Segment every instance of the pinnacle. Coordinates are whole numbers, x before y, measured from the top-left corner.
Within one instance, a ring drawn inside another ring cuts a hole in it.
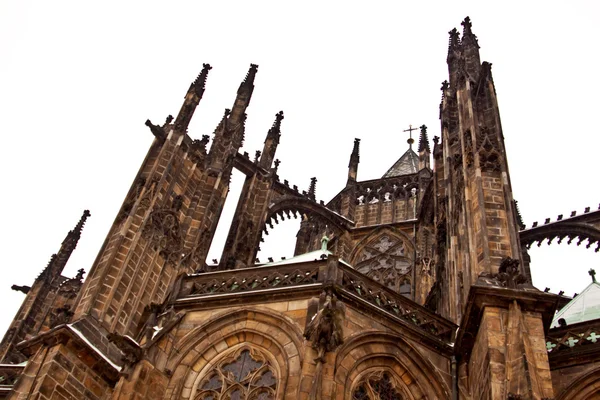
[[[315,198],[316,185],[317,179],[318,178],[315,177],[311,178],[311,181],[308,192],[308,197],[313,200],[315,200],[316,196]]]
[[[240,85],[238,92],[244,89],[252,89],[254,85],[254,81],[258,66],[257,64],[250,64],[250,67],[243,81]]]
[[[430,148],[428,140],[427,131],[427,127],[423,124],[420,128],[420,133],[418,149],[419,152],[425,151],[430,152]]]
[[[283,111],[279,111],[275,116],[275,120],[270,130],[269,131],[269,135],[274,134],[280,134],[281,122],[284,118],[284,114]]]
[[[468,17],[467,15],[461,24],[463,27],[463,36],[466,34],[472,34],[472,33],[471,29],[472,25],[469,15]]]
[[[200,73],[193,83],[194,88],[196,93],[200,96],[201,96],[205,88],[205,84],[207,79],[208,71],[212,69],[212,68],[209,63],[205,63],[204,62],[202,71]]]

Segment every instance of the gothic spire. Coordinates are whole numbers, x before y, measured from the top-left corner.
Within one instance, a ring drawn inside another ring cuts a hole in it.
[[[308,197],[312,200],[314,201],[316,198],[315,194],[316,188],[317,177],[312,177],[308,192]]]
[[[356,182],[358,165],[360,160],[359,153],[360,138],[355,138],[352,152],[350,158],[348,168],[349,168],[348,173],[348,177],[347,184],[350,184],[352,182]]]
[[[272,126],[269,130],[266,137],[262,154],[259,165],[265,169],[269,169],[273,161],[277,147],[279,143],[281,131],[281,122],[284,118],[283,110],[275,115],[275,120]]]
[[[459,31],[455,28],[452,29],[452,30],[448,32],[449,34],[448,56],[448,60],[453,55],[455,51],[459,50],[460,44]]]
[[[48,281],[52,281],[55,277],[60,276],[70,256],[76,247],[81,236],[82,230],[87,219],[91,215],[89,210],[84,210],[83,214],[73,230],[69,231],[62,243],[58,252],[52,256],[48,264],[38,277],[38,280],[42,279]]]
[[[212,69],[212,68],[209,64],[205,63],[203,65],[203,69],[194,81],[191,86],[199,97],[201,98],[204,92],[208,73],[208,71]]]
[[[421,127],[420,125],[420,133],[418,149],[419,152],[425,151],[430,152],[430,148],[428,140],[427,132],[427,128],[426,125],[422,125]]]
[[[257,71],[258,65],[254,64],[250,64],[250,67],[244,79],[240,85],[238,89],[236,98],[234,104],[232,108],[231,119],[234,124],[236,124],[240,122],[243,114],[249,105],[254,88],[254,81]]]
[[[184,102],[174,122],[175,130],[180,133],[185,133],[187,129],[195,110],[199,103],[203,95],[208,72],[212,67],[208,64],[205,63],[201,72],[190,86],[184,100]]]

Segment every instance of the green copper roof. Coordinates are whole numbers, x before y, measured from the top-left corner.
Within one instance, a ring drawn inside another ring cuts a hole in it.
[[[556,314],[550,328],[559,327],[558,320],[562,318],[566,321],[567,325],[588,321],[596,319],[600,319],[600,284],[594,281],[572,300],[559,311]]]

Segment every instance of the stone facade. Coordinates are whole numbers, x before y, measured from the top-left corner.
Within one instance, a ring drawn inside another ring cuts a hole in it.
[[[158,125],[146,121],[155,139],[84,283],[82,271],[71,280],[60,275],[80,236],[87,211],[32,287],[13,287],[26,293],[24,303],[0,345],[0,397],[14,399],[374,399],[588,399],[600,397],[600,345],[596,345],[597,321],[549,329],[556,307],[565,299],[532,287],[526,248],[536,241],[570,238],[600,243],[600,210],[528,228],[522,224],[512,193],[491,65],[480,61],[478,42],[468,17],[463,22],[463,33],[451,30],[448,52],[449,79],[442,84],[441,130],[431,153],[426,125],[421,127],[417,154],[410,148],[380,180],[357,181],[360,139],[354,140],[346,186],[328,203],[315,201],[316,178],[306,193],[278,177],[276,153],[285,114],[278,112],[265,140],[264,149],[252,159],[239,151],[244,139],[245,120],[259,66],[251,65],[237,92],[232,108],[225,110],[208,150],[209,136],[195,141],[187,133],[188,124],[202,99],[210,67],[207,63],[189,89],[179,114]],[[279,220],[294,216],[301,219],[294,258],[265,264],[255,259],[262,239]],[[205,262],[229,189],[230,175],[235,167],[246,177],[220,262]]]

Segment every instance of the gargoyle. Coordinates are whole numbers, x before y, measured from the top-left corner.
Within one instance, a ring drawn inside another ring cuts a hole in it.
[[[25,285],[21,286],[17,285],[12,285],[11,288],[12,290],[19,291],[25,294],[27,294],[31,289],[31,287]]]
[[[123,355],[121,359],[127,366],[131,366],[136,363],[142,358],[143,354],[143,349],[131,338],[114,333],[109,333],[107,336],[108,340],[116,345]]]
[[[307,325],[304,336],[312,342],[312,346],[318,353],[316,361],[324,362],[325,353],[334,350],[343,343],[343,321],[345,314],[345,306],[342,302],[338,301],[335,295],[329,291],[327,292],[323,291],[319,299],[319,309]]]

